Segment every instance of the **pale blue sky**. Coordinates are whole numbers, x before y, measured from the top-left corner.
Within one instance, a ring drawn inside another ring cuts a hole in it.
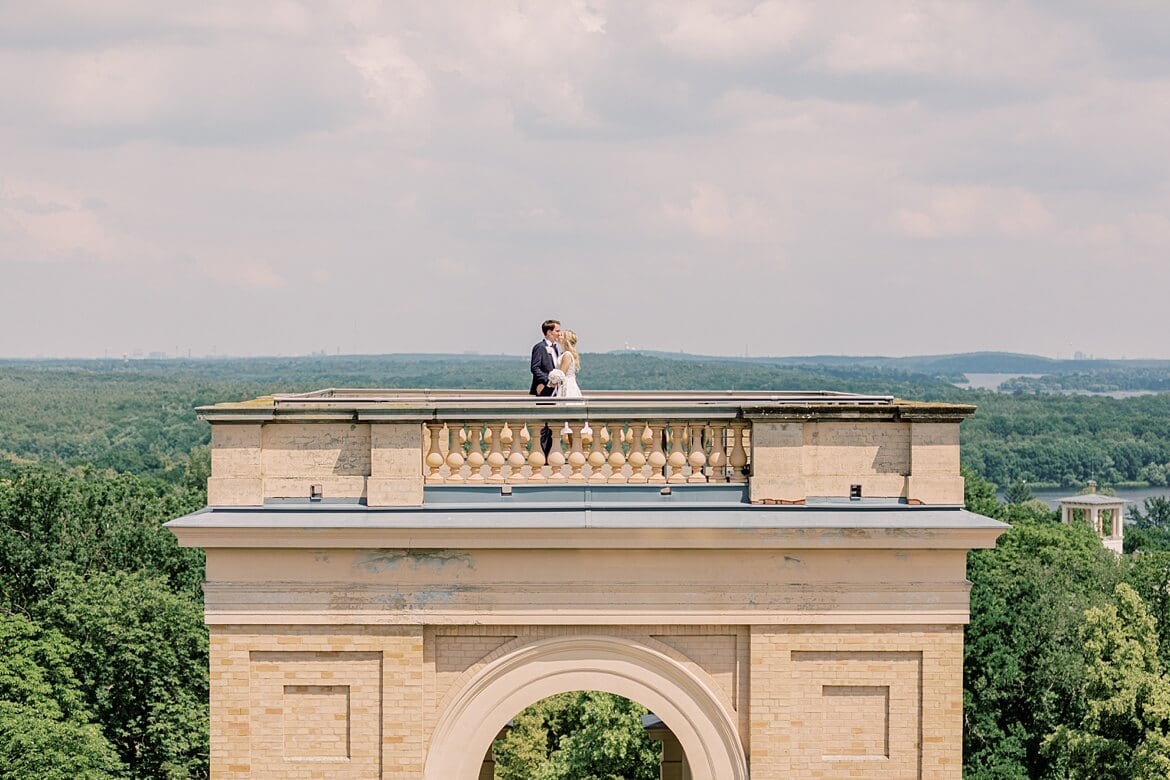
[[[585,351],[635,347],[713,354],[921,354],[984,350],[1170,358],[1166,302],[1170,278],[1170,5],[1159,1],[911,2],[277,2],[121,0],[0,1],[0,356],[99,356],[140,352],[246,354],[449,352],[525,353],[548,315],[577,330]]]

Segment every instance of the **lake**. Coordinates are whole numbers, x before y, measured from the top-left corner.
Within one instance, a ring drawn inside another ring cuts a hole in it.
[[[969,382],[955,386],[971,389],[980,389],[996,391],[1003,382],[1019,377],[1038,378],[1043,374],[1003,373],[969,373],[964,375]],[[1092,392],[1080,390],[1065,390],[1060,393],[1066,395],[1076,394],[1098,396],[1104,396],[1121,399],[1155,394],[1155,391],[1145,390],[1122,390],[1106,392]]]

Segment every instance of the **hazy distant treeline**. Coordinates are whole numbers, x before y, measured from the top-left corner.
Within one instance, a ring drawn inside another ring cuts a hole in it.
[[[306,391],[329,387],[469,388],[526,390],[530,377],[523,357],[409,355],[199,360],[73,361],[0,361],[0,455],[73,465],[86,464],[172,480],[181,479],[193,450],[208,442],[209,426],[195,420],[195,406],[250,398],[268,393]],[[678,390],[834,390],[892,395],[913,400],[947,400],[978,405],[977,415],[962,425],[964,462],[979,474],[1002,486],[1021,481],[1072,486],[1093,478],[1101,483],[1145,482],[1161,486],[1170,478],[1170,393],[1122,400],[1101,397],[991,393],[957,388],[935,376],[881,365],[816,364],[791,365],[755,360],[586,353],[581,376],[583,389]]]

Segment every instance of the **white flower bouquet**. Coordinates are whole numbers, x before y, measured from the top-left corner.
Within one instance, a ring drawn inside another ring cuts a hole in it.
[[[554,369],[549,372],[549,382],[550,386],[559,386],[565,381],[565,373],[559,369]]]

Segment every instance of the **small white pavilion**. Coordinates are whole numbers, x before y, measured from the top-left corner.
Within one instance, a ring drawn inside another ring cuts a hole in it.
[[[1080,522],[1091,526],[1100,536],[1105,547],[1119,554],[1123,552],[1124,524],[1124,511],[1126,499],[1098,494],[1096,481],[1089,481],[1087,493],[1060,499],[1061,519],[1066,524]]]

